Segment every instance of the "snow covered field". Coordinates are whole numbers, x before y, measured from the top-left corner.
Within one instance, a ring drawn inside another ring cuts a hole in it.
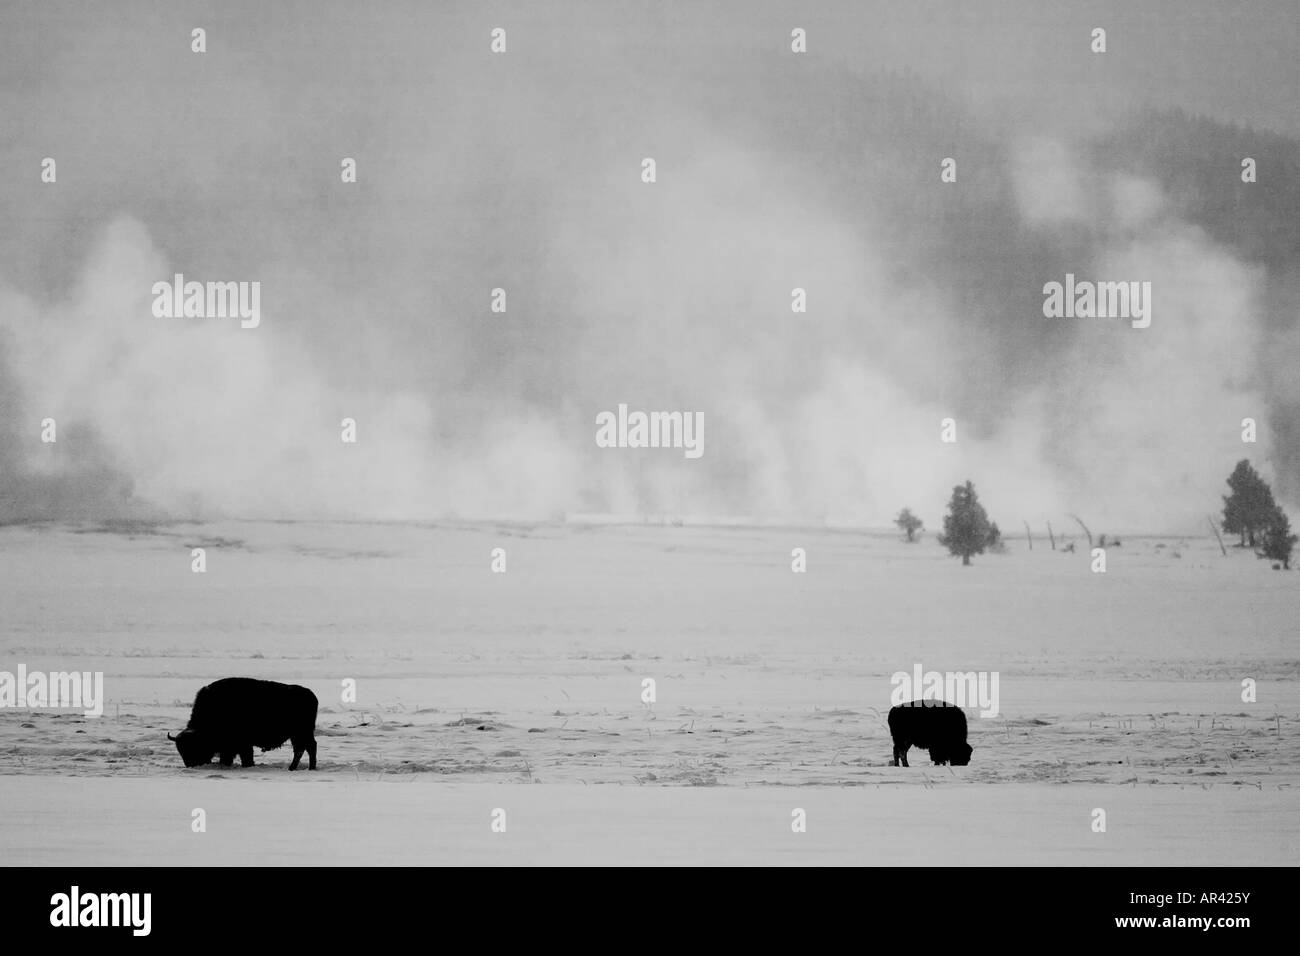
[[[1084,541],[1070,554],[1021,541],[964,569],[932,541],[822,530],[595,525],[229,523],[218,525],[0,528],[0,669],[104,671],[104,716],[0,709],[0,858],[9,863],[869,863],[1294,863],[1300,844],[1300,655],[1295,646],[1300,577],[1199,538],[1128,539],[1108,552],[1108,573],[1092,574]],[[287,775],[288,750],[257,754],[258,767],[184,769],[166,735],[183,727],[196,689],[231,674],[307,684],[320,696],[318,772]],[[999,672],[1001,714],[970,718],[971,766],[939,769],[914,750],[911,769],[889,766],[890,674],[923,669]],[[207,548],[207,573],[190,572],[190,548]],[[793,547],[807,549],[808,573],[790,572]],[[492,548],[507,550],[507,573],[490,572]],[[791,833],[791,810],[807,810],[807,833]],[[1242,679],[1258,681],[1258,702],[1241,702]],[[194,807],[206,810],[207,833],[190,832]],[[491,832],[492,809],[506,810],[507,833]],[[1092,832],[1092,810],[1106,809],[1107,833]],[[356,680],[357,703],[341,702],[343,680]],[[656,702],[642,703],[642,679],[656,680]]]
[[[1295,863],[1298,813],[1293,792],[1274,788],[1058,785],[1026,782],[979,788],[952,781],[929,788],[916,786],[695,788],[558,785],[532,787],[405,777],[377,781],[267,772],[172,774],[166,780],[6,777],[0,787],[6,809],[3,831],[5,863],[79,865],[561,865],[565,864],[848,865],[1202,865]],[[1094,834],[1089,825],[1094,807],[1107,809],[1108,831]],[[806,812],[807,831],[795,834],[790,826],[795,807]],[[206,833],[191,830],[193,808],[206,811]],[[505,810],[506,832],[492,832],[492,812]]]

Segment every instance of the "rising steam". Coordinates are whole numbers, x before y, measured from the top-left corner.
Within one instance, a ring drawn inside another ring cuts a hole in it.
[[[435,131],[409,122],[426,114],[420,89],[389,95],[385,110],[362,111],[364,89],[339,109],[366,130],[363,142],[342,144],[312,129],[254,123],[237,145],[214,134],[197,160],[164,144],[151,162],[173,171],[159,182],[114,193],[112,168],[96,184],[60,181],[65,207],[90,223],[84,237],[49,229],[34,237],[56,268],[20,259],[0,271],[0,518],[19,519],[158,513],[184,517],[533,517],[592,511],[883,524],[907,504],[935,525],[951,487],[969,477],[1004,528],[1079,511],[1103,529],[1181,530],[1204,520],[1236,459],[1271,460],[1268,419],[1286,379],[1266,373],[1270,342],[1295,340],[1293,328],[1268,333],[1265,271],[1187,219],[1159,180],[1098,158],[1079,135],[1010,130],[981,138],[967,115],[957,184],[940,184],[936,133],[952,116],[894,129],[890,116],[937,93],[808,70],[769,101],[738,110],[732,94],[699,95],[690,77],[665,80],[643,116],[620,107],[625,91],[516,66],[485,77],[458,63],[475,95],[451,100]],[[1043,318],[1041,286],[1067,273],[1153,283],[1153,324],[1140,332],[1121,320]],[[705,455],[596,448],[594,416],[623,402],[646,409],[703,411],[708,423]],[[225,319],[154,319],[149,289],[178,270],[197,279],[262,281],[262,326],[253,331]],[[238,156],[271,154],[288,133],[299,148],[296,173],[241,167]],[[789,106],[819,90],[814,115],[840,117],[833,127],[791,134]],[[357,186],[337,185],[336,155],[359,154]],[[657,157],[660,182],[648,187],[637,179],[642,155]],[[1240,420],[1260,421],[1260,444],[1242,449]],[[249,91],[251,116],[268,103],[268,80]],[[508,312],[488,312],[490,289],[507,288]],[[941,418],[957,420],[957,444],[939,442]],[[358,421],[358,444],[340,442],[342,418]],[[790,312],[792,288],[807,289],[808,313]],[[58,443],[40,442],[40,421],[57,420]],[[912,176],[900,156],[925,166]]]

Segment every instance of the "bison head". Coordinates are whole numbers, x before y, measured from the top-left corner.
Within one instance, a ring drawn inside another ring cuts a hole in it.
[[[216,752],[216,748],[207,744],[199,733],[192,729],[185,729],[177,736],[168,735],[168,739],[175,742],[178,751],[186,767],[194,767],[209,763]]]
[[[965,766],[969,764],[973,748],[968,744],[964,742],[955,745],[950,755],[951,759],[951,764],[955,766]]]

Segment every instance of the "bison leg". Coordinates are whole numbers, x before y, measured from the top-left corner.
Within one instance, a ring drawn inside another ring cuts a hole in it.
[[[910,744],[900,744],[896,743],[894,747],[894,755],[893,766],[899,766],[901,761],[901,766],[908,767],[907,754]]]
[[[254,765],[254,752],[252,746],[249,746],[240,751],[240,759],[242,767],[250,767]]]
[[[304,751],[309,755],[309,769],[316,770],[316,741],[312,735],[291,738],[294,751],[294,757],[289,769],[294,770],[298,768]]]
[[[221,751],[219,759],[220,765],[224,767],[232,767],[235,756],[235,753],[230,751]]]

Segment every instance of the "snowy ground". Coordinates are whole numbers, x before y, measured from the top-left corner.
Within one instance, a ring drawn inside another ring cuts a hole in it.
[[[531,787],[402,777],[378,782],[267,772],[240,776],[210,772],[166,780],[12,777],[3,780],[5,862],[14,865],[223,865],[644,864],[1007,865],[1011,864],[1160,865],[1288,864],[1296,860],[1296,808],[1293,792],[1278,789],[1022,784],[992,787],[918,786],[693,788],[556,785]],[[1092,811],[1099,806],[1107,811],[1107,833],[1091,832]],[[797,807],[806,814],[807,832],[791,832],[792,814]],[[192,832],[193,809],[205,813],[206,833]],[[492,832],[493,811],[504,810],[505,832]]]
[[[10,863],[545,863],[550,862],[1101,863],[1296,862],[1300,848],[1300,655],[1295,641],[1300,579],[1237,551],[1224,559],[1212,539],[1128,539],[1108,552],[1108,573],[1092,574],[1085,545],[1069,554],[1019,542],[964,569],[929,538],[909,546],[888,535],[753,528],[228,523],[109,530],[91,527],[0,528],[0,669],[104,671],[105,716],[0,709],[0,859]],[[259,754],[256,769],[184,769],[165,734],[183,727],[196,689],[230,674],[308,684],[321,698],[319,771],[287,775],[287,750]],[[920,663],[925,670],[998,671],[1001,715],[971,720],[972,765],[937,769],[914,750],[911,769],[889,766],[889,675]],[[207,573],[190,573],[190,547],[207,548]],[[790,572],[793,547],[807,549],[808,573]],[[192,808],[207,811],[208,833],[190,832]],[[491,550],[507,550],[507,573],[490,573]],[[807,833],[790,832],[793,808],[808,811]],[[1242,703],[1241,680],[1258,681],[1258,702]],[[342,703],[341,681],[357,681],[358,702]],[[657,702],[642,704],[642,679],[656,680]],[[507,833],[492,833],[490,812],[505,809]],[[1107,810],[1107,833],[1090,829],[1095,807]]]

